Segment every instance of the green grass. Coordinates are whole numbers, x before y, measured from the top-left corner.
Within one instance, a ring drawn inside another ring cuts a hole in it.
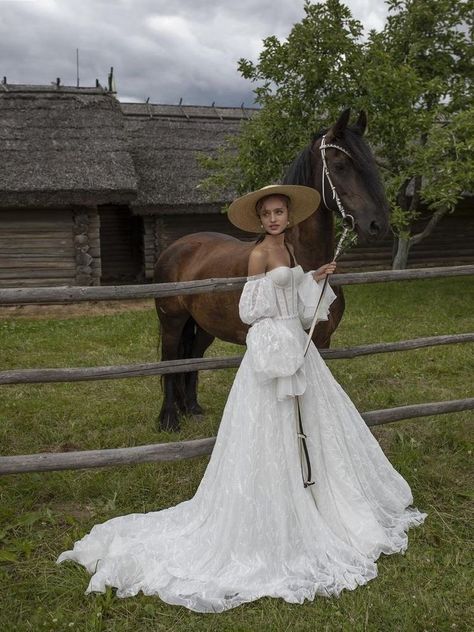
[[[83,568],[71,563],[55,566],[55,558],[97,523],[121,514],[161,509],[192,497],[205,470],[208,457],[174,463],[150,464],[90,470],[5,476],[0,481],[0,631],[70,630],[115,632],[189,630],[234,631],[327,630],[420,631],[471,630],[469,588],[471,584],[469,546],[472,526],[470,464],[473,457],[469,434],[472,412],[459,413],[404,421],[373,429],[387,456],[412,486],[416,505],[430,514],[424,526],[410,531],[407,554],[380,557],[378,578],[364,586],[333,599],[319,598],[298,606],[267,597],[219,615],[200,615],[147,596],[119,600],[111,590],[104,595],[83,595],[89,576]],[[0,438],[2,455],[127,446],[215,435],[235,370],[202,372],[199,398],[206,411],[205,421],[184,420],[180,434],[156,433],[154,424],[162,401],[159,377],[85,383],[6,386],[0,388]],[[1,369],[101,365],[157,360],[157,323],[153,309],[104,315],[46,319],[0,314]],[[333,347],[471,331],[473,310],[472,278],[455,278],[346,287],[346,314],[332,342]],[[332,372],[361,411],[415,403],[472,396],[473,345],[456,345],[328,362]],[[234,355],[244,352],[242,347],[216,342],[207,355]]]

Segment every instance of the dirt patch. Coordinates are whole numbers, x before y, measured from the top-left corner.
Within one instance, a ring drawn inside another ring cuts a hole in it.
[[[134,299],[136,300],[118,301],[89,301],[78,303],[59,305],[22,305],[0,306],[0,319],[6,320],[11,319],[25,318],[32,319],[42,319],[59,318],[63,319],[74,318],[82,316],[89,316],[112,315],[118,313],[134,311],[142,311],[154,309],[154,303],[153,299]]]
[[[51,508],[55,515],[58,522],[68,524],[67,518],[71,517],[76,520],[81,522],[90,519],[94,515],[94,511],[92,507],[86,505],[82,506],[78,504],[68,503],[59,503],[51,505]]]

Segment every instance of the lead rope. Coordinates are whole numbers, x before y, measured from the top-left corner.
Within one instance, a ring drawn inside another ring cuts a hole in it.
[[[338,145],[325,143],[325,136],[323,136],[320,146],[321,156],[323,165],[322,174],[322,182],[321,186],[323,202],[328,210],[331,210],[326,202],[325,187],[325,179],[327,179],[338,208],[343,220],[343,231],[337,245],[333,261],[356,240],[357,235],[354,233],[355,223],[353,216],[346,213],[331,179],[327,165],[325,152],[328,147],[336,148],[351,157],[348,151]],[[304,488],[313,485],[311,465],[308,448],[306,442],[307,436],[304,432],[300,405],[299,396],[295,396],[297,431],[302,476]],[[318,314],[318,310],[324,296],[328,282],[328,275],[325,274],[323,286],[315,311],[303,354],[305,358],[309,348],[317,321]],[[305,462],[306,466],[304,468],[303,458]],[[349,235],[350,231],[354,234]]]

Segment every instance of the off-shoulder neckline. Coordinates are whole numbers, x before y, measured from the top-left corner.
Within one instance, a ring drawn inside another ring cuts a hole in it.
[[[292,266],[281,265],[274,268],[265,272],[264,274],[268,274],[271,272],[280,268],[286,268],[292,270],[302,266],[298,264],[298,265],[291,267]]]
[[[255,275],[249,276],[248,275],[247,280],[255,280],[260,278],[264,278],[268,275],[275,270],[282,268],[286,268],[292,270],[296,269],[297,268],[301,268],[300,264],[297,265],[292,267],[284,265],[278,266],[272,269],[265,272],[259,273]]]

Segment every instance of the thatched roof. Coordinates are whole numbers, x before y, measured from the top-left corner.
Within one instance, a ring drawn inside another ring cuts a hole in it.
[[[138,196],[132,205],[137,213],[185,213],[220,212],[221,206],[233,198],[233,192],[229,191],[218,199],[198,188],[200,181],[207,175],[197,163],[197,153],[212,154],[231,135],[238,134],[242,123],[253,115],[256,109],[204,106],[140,104],[121,103],[130,150],[134,162],[138,181]]]
[[[124,121],[119,102],[103,88],[83,88],[0,84],[0,207],[34,207],[123,203],[133,199],[136,194],[136,180],[133,163],[126,146]]]

